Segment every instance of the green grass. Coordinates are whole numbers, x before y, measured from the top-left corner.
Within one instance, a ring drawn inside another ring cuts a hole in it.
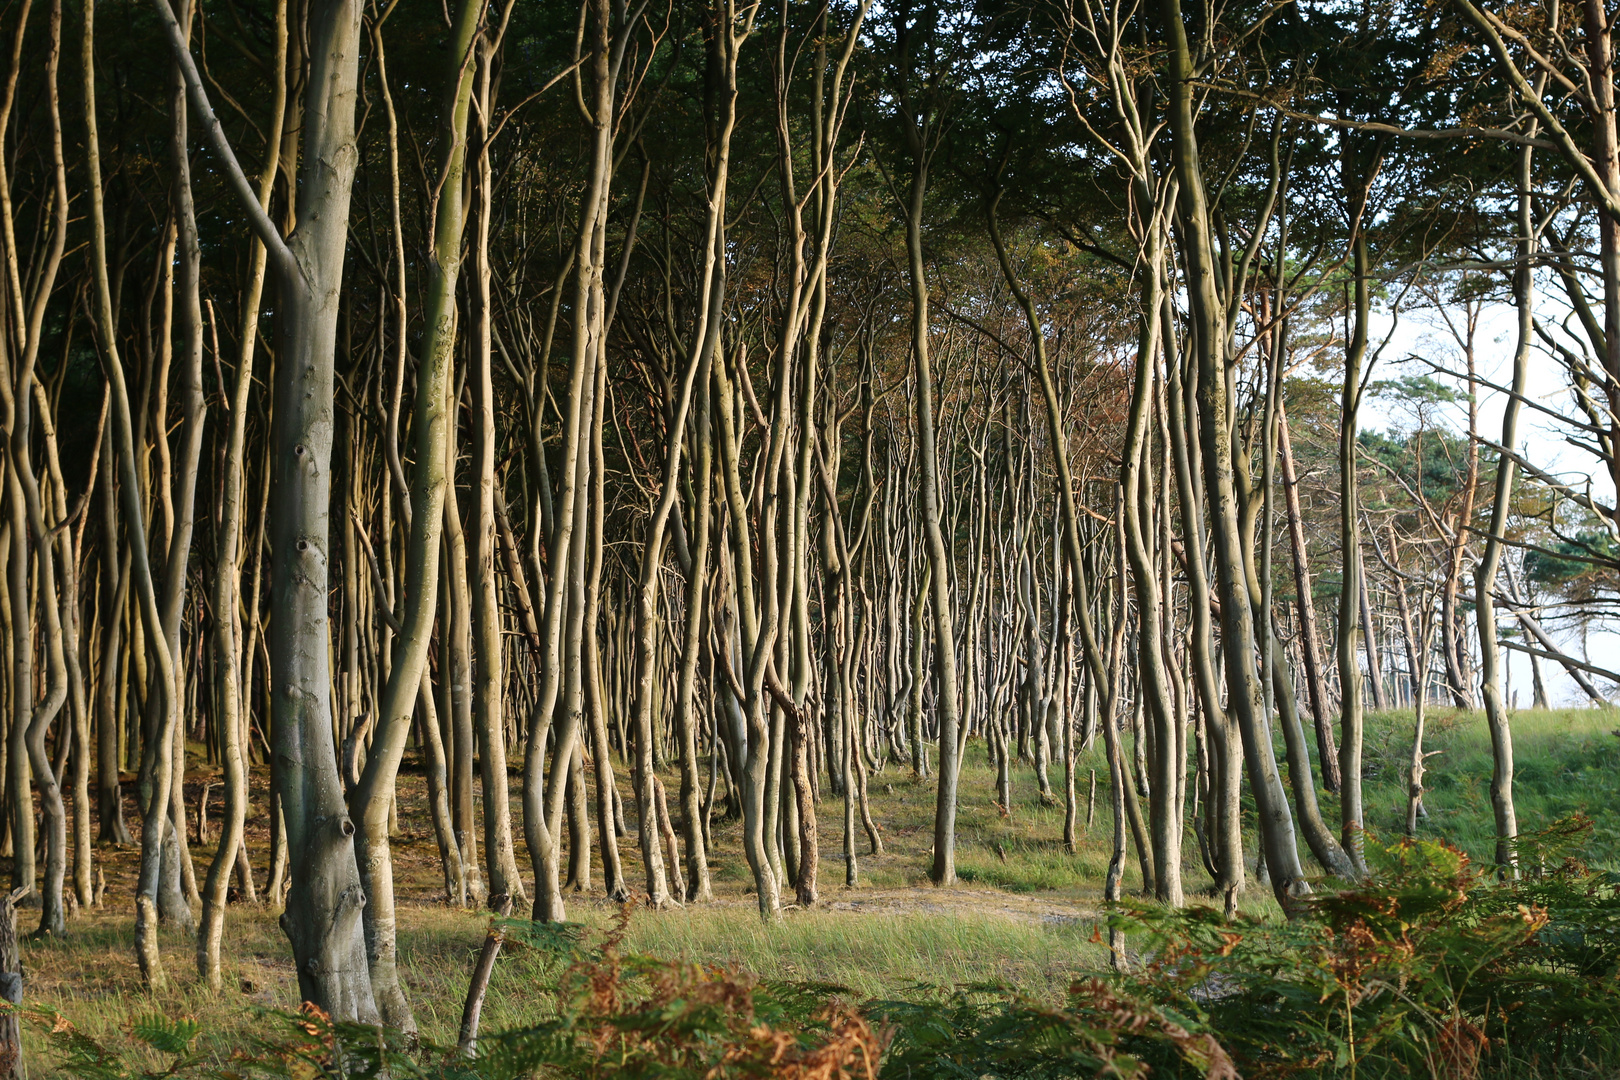
[[[1593,709],[1519,712],[1511,716],[1515,763],[1514,800],[1520,833],[1532,833],[1573,812],[1585,813],[1594,823],[1585,858],[1594,866],[1620,870],[1620,711]],[[1495,833],[1489,795],[1492,761],[1489,733],[1483,714],[1447,709],[1430,709],[1424,749],[1441,752],[1427,761],[1425,802],[1429,817],[1419,822],[1419,835],[1447,840],[1481,862],[1494,858]],[[1409,711],[1369,715],[1365,744],[1365,789],[1368,829],[1389,841],[1404,833],[1407,774],[1412,744],[1413,715]]]

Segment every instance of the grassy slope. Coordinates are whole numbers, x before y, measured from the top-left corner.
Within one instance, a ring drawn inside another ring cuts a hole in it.
[[[1595,867],[1620,868],[1620,712],[1591,709],[1515,713],[1512,723],[1515,757],[1515,803],[1520,833],[1531,833],[1577,811],[1594,820],[1586,857]],[[1494,830],[1489,794],[1492,761],[1489,734],[1482,714],[1432,709],[1424,748],[1441,752],[1428,760],[1425,802],[1430,817],[1419,823],[1419,834],[1446,839],[1480,862],[1494,858]],[[1404,830],[1406,773],[1412,747],[1412,713],[1375,714],[1368,720],[1365,767],[1369,830],[1387,842],[1398,838]]]
[[[1107,776],[1097,750],[1082,755],[1076,771],[1081,823],[1078,855],[1062,850],[1063,809],[1040,805],[1032,771],[1018,772],[1011,814],[1001,813],[980,743],[969,748],[959,815],[959,888],[939,891],[926,884],[934,791],[892,766],[872,781],[873,811],[883,831],[888,853],[873,859],[858,845],[861,889],[844,889],[841,803],[828,797],[821,807],[821,909],[790,912],[779,927],[763,928],[754,912],[736,823],[715,822],[717,904],[635,916],[628,949],[673,959],[738,965],[763,976],[836,982],[859,996],[903,994],[918,986],[996,980],[1045,998],[1057,997],[1075,973],[1101,965],[1105,954],[1091,942],[1110,832],[1107,789],[1099,782],[1095,824],[1083,827],[1090,769]],[[141,991],[131,948],[134,851],[101,852],[111,906],[71,921],[69,939],[25,944],[28,1001],[52,1006],[107,1045],[126,1045],[121,1031],[131,1017],[155,1010],[202,1019],[206,1049],[222,1058],[281,1021],[254,1009],[295,1007],[296,985],[284,938],[266,908],[232,907],[226,932],[226,989],[216,996],[196,982],[192,942],[168,933],[163,946],[173,988],[155,999]],[[467,973],[488,918],[437,904],[436,850],[428,827],[420,776],[406,775],[400,799],[406,831],[395,844],[399,876],[402,969],[424,1035],[441,1042],[454,1040]],[[1595,821],[1594,861],[1620,865],[1620,824],[1612,801],[1620,775],[1620,717],[1584,710],[1516,716],[1520,827],[1530,831],[1570,811],[1585,810]],[[1443,836],[1482,859],[1493,847],[1486,785],[1491,761],[1482,718],[1436,713],[1427,747],[1445,751],[1430,760],[1427,833]],[[1369,719],[1367,785],[1371,830],[1386,839],[1398,837],[1404,811],[1404,762],[1410,750],[1410,717],[1396,714]],[[548,961],[518,948],[502,957],[483,1016],[487,1030],[520,1024],[547,1007]],[[570,902],[570,917],[600,927],[613,915],[606,903],[583,897]],[[250,846],[262,880],[268,837],[262,816],[249,827]],[[633,835],[619,841],[632,883],[641,880]],[[1189,894],[1206,884],[1195,848],[1187,856]],[[1259,913],[1272,909],[1263,889],[1251,889],[1243,905]],[[212,849],[193,846],[201,875]],[[1126,887],[1139,885],[1131,857]],[[52,1075],[37,1057],[31,1075]],[[1335,802],[1324,801],[1325,815],[1336,821]],[[1051,778],[1061,796],[1061,772]]]

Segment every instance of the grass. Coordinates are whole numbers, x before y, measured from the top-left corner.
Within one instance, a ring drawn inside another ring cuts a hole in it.
[[[634,925],[628,947],[651,955],[689,961],[726,964],[784,979],[827,982],[846,987],[858,998],[892,995],[916,986],[942,986],[998,980],[1045,999],[1061,996],[1077,971],[1096,965],[1102,954],[1089,943],[1095,920],[1052,918],[1046,922],[1016,920],[991,912],[951,911],[948,899],[935,911],[810,911],[795,913],[780,926],[766,927],[753,911],[729,906],[696,917],[676,915],[640,919]]]
[[[715,904],[636,914],[627,949],[663,958],[736,966],[763,977],[836,983],[858,998],[908,995],[918,988],[992,981],[1017,987],[1038,1000],[1056,1001],[1075,975],[1104,965],[1107,954],[1093,942],[1111,831],[1105,769],[1099,746],[1079,755],[1075,776],[1080,812],[1077,854],[1063,850],[1062,769],[1052,771],[1057,805],[1043,804],[1031,769],[1015,769],[1012,806],[999,807],[981,743],[973,743],[964,762],[958,817],[958,886],[940,890],[928,884],[935,788],[894,765],[871,778],[873,813],[883,831],[886,854],[871,858],[863,836],[856,848],[861,887],[844,888],[841,801],[825,795],[821,811],[821,904],[814,910],[789,909],[780,925],[767,928],[758,921],[736,823],[714,823]],[[195,976],[194,941],[165,930],[161,943],[171,986],[155,996],[142,990],[132,951],[134,850],[98,849],[97,856],[108,878],[109,907],[73,918],[68,938],[24,944],[27,1002],[54,1008],[106,1046],[131,1047],[124,1031],[132,1018],[151,1012],[194,1016],[203,1024],[202,1049],[219,1061],[283,1022],[269,1011],[295,1009],[298,999],[290,952],[273,914],[263,906],[233,905],[226,928],[224,992],[211,995]],[[487,915],[451,909],[437,899],[442,892],[420,775],[403,775],[399,810],[405,831],[396,839],[401,969],[422,1033],[437,1042],[453,1041],[471,962],[488,927]],[[1613,809],[1620,782],[1620,716],[1593,709],[1515,715],[1518,820],[1526,832],[1578,810],[1596,821],[1591,857],[1599,866],[1620,867],[1620,820]],[[1489,742],[1482,717],[1433,709],[1427,748],[1443,751],[1429,761],[1426,834],[1444,837],[1477,859],[1488,858],[1494,845],[1488,796]],[[1366,787],[1369,828],[1387,839],[1401,835],[1411,716],[1394,712],[1368,718]],[[554,961],[534,949],[510,948],[497,966],[483,1016],[486,1031],[530,1023],[549,1010]],[[615,909],[587,895],[569,899],[570,919],[604,927]],[[257,790],[259,817],[249,822],[250,850],[262,881],[269,836]],[[1184,862],[1189,901],[1208,883],[1190,842]],[[1252,914],[1276,916],[1267,890],[1252,886],[1241,903]],[[633,825],[620,846],[631,882],[641,881]],[[1092,768],[1100,775],[1093,826],[1084,827],[1088,780]],[[192,805],[205,770],[196,762],[187,781]],[[49,1064],[35,1055],[29,1075],[52,1076]],[[1127,863],[1126,888],[1139,887],[1133,852]],[[200,875],[212,848],[192,846]],[[148,1069],[166,1064],[135,1053],[131,1063]],[[1336,800],[1323,796],[1324,815],[1335,822]]]
[[[1585,856],[1593,866],[1620,870],[1620,821],[1615,794],[1620,787],[1620,711],[1593,708],[1515,713],[1511,721],[1515,757],[1514,801],[1520,832],[1531,833],[1575,812],[1587,814],[1595,824]],[[1444,839],[1480,862],[1494,858],[1495,834],[1489,795],[1492,761],[1489,733],[1483,714],[1451,709],[1430,709],[1426,725],[1425,750],[1440,752],[1428,760],[1424,800],[1429,817],[1419,822],[1419,835]],[[1410,711],[1369,715],[1365,743],[1365,789],[1369,830],[1391,840],[1401,835],[1405,825],[1407,772],[1412,744],[1413,717]]]

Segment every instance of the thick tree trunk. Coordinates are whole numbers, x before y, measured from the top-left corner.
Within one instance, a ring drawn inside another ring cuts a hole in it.
[[[272,610],[269,644],[275,755],[273,785],[280,800],[293,884],[281,922],[293,948],[301,995],[339,1019],[377,1021],[360,912],[365,904],[338,767],[331,717],[327,593],[334,359],[351,190],[358,158],[354,131],[360,45],[360,5],[352,0],[323,0],[310,10],[307,32],[309,64],[302,114],[302,160],[292,241],[284,241],[259,204],[216,120],[179,26],[163,1],[155,4],[215,152],[255,233],[269,247],[278,287],[278,356],[271,444],[276,469],[271,496]]]
[[[1255,616],[1251,606],[1239,527],[1228,400],[1225,315],[1217,293],[1218,270],[1213,263],[1214,246],[1194,129],[1191,80],[1192,62],[1179,0],[1161,0],[1161,20],[1170,43],[1170,63],[1174,80],[1169,107],[1173,161],[1177,177],[1187,256],[1187,291],[1193,324],[1198,374],[1196,395],[1204,477],[1208,496],[1223,627],[1222,642],[1230,702],[1240,730],[1273,890],[1280,904],[1291,911],[1297,896],[1309,891],[1298,856],[1293,822],[1276,764],[1271,734],[1262,706],[1262,673],[1257,669]]]

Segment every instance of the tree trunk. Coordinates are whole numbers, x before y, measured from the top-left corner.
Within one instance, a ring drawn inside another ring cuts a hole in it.
[[[476,663],[472,676],[483,793],[487,890],[492,895],[506,894],[515,905],[528,906],[514,853],[507,775],[506,727],[503,711],[503,653],[496,552],[496,445],[494,385],[491,371],[492,345],[491,275],[489,241],[494,202],[488,127],[495,101],[491,88],[495,43],[486,39],[477,46],[478,98],[481,136],[475,178],[478,207],[473,287],[474,333],[471,352],[474,450],[477,460],[477,519],[474,548],[477,575],[471,593]]]
[[[693,513],[696,529],[688,566],[682,644],[675,712],[675,728],[679,746],[681,780],[679,796],[685,836],[688,894],[681,899],[706,902],[713,899],[698,790],[695,693],[697,671],[707,604],[708,558],[712,518],[713,428],[710,406],[712,352],[704,353],[697,377],[698,404],[694,430],[697,446],[693,467],[697,482]]]
[[[18,944],[16,904],[21,898],[20,891],[13,891],[10,895],[0,896],[0,997],[11,1007],[0,1013],[0,1080],[22,1080],[26,1077],[21,1032],[21,1007],[23,1000],[23,975]]]
[[[908,274],[912,304],[912,357],[916,391],[915,420],[918,444],[920,480],[919,505],[929,564],[933,618],[936,706],[939,725],[939,772],[934,828],[934,855],[929,877],[937,886],[955,883],[954,843],[959,768],[958,747],[959,709],[954,614],[950,591],[950,562],[940,518],[939,477],[935,429],[933,377],[929,351],[930,326],[929,293],[922,244],[922,221],[928,178],[927,158],[920,135],[908,122],[907,129],[914,165],[905,211]]]
[[[1287,416],[1283,403],[1278,401],[1277,423],[1281,473],[1285,495],[1285,509],[1288,521],[1300,626],[1300,643],[1323,783],[1329,794],[1340,791],[1340,770],[1333,731],[1311,580],[1309,575],[1307,549]]]
[[[327,594],[334,360],[351,192],[358,156],[354,140],[361,24],[356,0],[323,0],[310,13],[307,31],[309,65],[303,107],[301,164],[292,239],[284,241],[257,201],[214,115],[178,24],[164,2],[155,4],[215,152],[254,231],[270,250],[278,288],[279,342],[271,445],[276,465],[271,496],[272,610],[269,643],[275,752],[274,789],[279,797],[290,859],[291,889],[281,923],[292,945],[302,996],[340,1020],[377,1021],[360,916],[366,901],[355,858],[354,825],[347,813],[332,730]]]
[[[1155,396],[1155,373],[1160,347],[1158,310],[1161,303],[1162,232],[1156,220],[1149,223],[1138,348],[1122,458],[1120,513],[1122,517],[1133,590],[1136,595],[1138,695],[1144,700],[1153,737],[1152,774],[1149,790],[1149,813],[1154,866],[1154,894],[1156,899],[1176,907],[1182,906],[1180,817],[1176,810],[1178,737],[1170,700],[1169,680],[1162,651],[1164,606],[1150,549],[1152,526],[1145,520],[1143,473],[1152,474],[1147,459],[1147,438]]]
[[[244,831],[249,795],[243,743],[247,720],[235,619],[240,586],[245,442],[267,249],[255,238],[239,334],[240,345],[234,400],[231,404],[216,548],[213,590],[215,675],[225,779],[224,812],[220,841],[203,889],[197,952],[198,971],[214,994],[222,989],[220,955],[229,874],[244,849]],[[268,156],[259,178],[259,201],[267,209],[277,170],[282,125],[286,110],[287,0],[278,0],[276,9],[271,128],[266,143]]]
[[[1309,891],[1299,861],[1292,818],[1276,765],[1271,734],[1262,707],[1262,673],[1257,670],[1255,617],[1251,607],[1239,527],[1227,393],[1227,330],[1219,297],[1209,210],[1204,190],[1193,123],[1191,59],[1179,0],[1161,0],[1161,20],[1170,42],[1170,62],[1174,80],[1169,107],[1173,161],[1177,177],[1187,257],[1187,292],[1193,325],[1198,374],[1196,396],[1204,475],[1208,496],[1223,627],[1222,642],[1230,700],[1240,730],[1274,893],[1285,910],[1292,911],[1297,896]]]
[[[1492,746],[1493,766],[1490,792],[1496,836],[1495,861],[1504,870],[1514,865],[1517,822],[1513,794],[1514,754],[1508,711],[1502,698],[1499,649],[1495,611],[1501,548],[1514,487],[1515,460],[1509,454],[1499,454],[1490,527],[1480,562],[1474,570],[1476,621],[1481,647],[1481,689]],[[1518,318],[1513,364],[1512,392],[1504,405],[1501,447],[1516,448],[1520,402],[1525,389],[1534,322],[1534,270],[1530,262],[1537,250],[1530,146],[1521,149],[1518,171],[1517,237],[1514,300]],[[1608,332],[1614,336],[1617,328],[1611,325]]]
[[[1340,768],[1341,842],[1358,869],[1364,868],[1364,807],[1362,789],[1363,700],[1361,672],[1357,657],[1357,619],[1365,593],[1364,570],[1360,551],[1358,462],[1356,427],[1368,333],[1369,303],[1367,277],[1369,260],[1365,238],[1358,232],[1353,241],[1355,323],[1346,351],[1339,447],[1339,464],[1341,472],[1340,509],[1340,538],[1342,558],[1342,579],[1339,599],[1337,660],[1340,689]],[[1376,655],[1369,643],[1369,661]]]

